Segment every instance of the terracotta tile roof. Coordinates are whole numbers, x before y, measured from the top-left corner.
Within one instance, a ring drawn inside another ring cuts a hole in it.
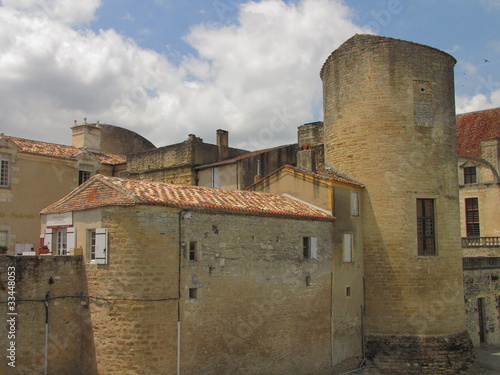
[[[286,148],[292,146],[297,146],[297,144],[291,144],[287,145],[283,145],[265,149],[255,151],[246,153],[229,159],[224,160],[214,163],[202,165],[196,168],[197,169],[201,169],[219,166],[222,165],[228,164],[241,160],[265,153],[283,148]]]
[[[318,178],[334,182],[338,182],[353,186],[359,187],[363,187],[365,186],[361,183],[347,177],[343,176],[337,172],[325,169],[319,169],[314,172],[307,171],[298,169],[300,168],[294,168],[301,171],[304,173],[307,173]]]
[[[318,179],[331,182],[336,182],[362,188],[365,186],[361,183],[351,179],[331,170],[323,169],[319,169],[314,172],[289,165],[286,165],[276,170],[267,176],[264,177],[259,181],[248,187],[247,189],[252,189],[252,187],[258,185],[273,175],[285,170],[295,172],[312,177]]]
[[[41,214],[69,212],[113,205],[123,206],[147,204],[212,211],[224,211],[230,213],[241,213],[271,216],[286,216],[298,218],[311,218],[323,220],[334,220],[333,216],[306,204],[285,196],[272,194],[235,190],[224,190],[204,187],[177,185],[137,180],[130,180],[100,175],[95,175],[85,183],[79,186],[64,198],[42,210]]]
[[[497,108],[473,112],[457,115],[457,137],[458,155],[479,158],[481,157],[481,150],[480,143],[481,139],[500,137],[500,107]]]
[[[76,147],[32,140],[9,136],[3,136],[7,139],[19,147],[21,152],[31,154],[66,159],[74,159],[74,156],[82,151]],[[125,155],[109,153],[92,153],[104,164],[114,165],[126,163],[126,157]]]

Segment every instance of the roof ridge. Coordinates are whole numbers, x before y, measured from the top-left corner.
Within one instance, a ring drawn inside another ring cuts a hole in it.
[[[107,176],[100,174],[94,175],[91,179],[95,177],[96,181],[97,179],[99,180],[106,185],[111,188],[132,199],[136,203],[142,203],[143,201],[133,192],[124,188],[118,184],[113,183],[113,180],[119,180],[126,181],[126,180],[118,178],[118,177]],[[141,180],[136,180],[139,181]]]

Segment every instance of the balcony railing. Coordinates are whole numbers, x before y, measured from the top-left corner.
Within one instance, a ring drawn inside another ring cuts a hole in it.
[[[463,257],[463,269],[467,270],[482,269],[500,269],[500,257]]]
[[[462,237],[462,247],[500,247],[500,237]]]

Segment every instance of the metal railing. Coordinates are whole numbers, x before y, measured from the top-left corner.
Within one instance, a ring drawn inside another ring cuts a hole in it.
[[[500,237],[462,237],[462,247],[500,247]]]

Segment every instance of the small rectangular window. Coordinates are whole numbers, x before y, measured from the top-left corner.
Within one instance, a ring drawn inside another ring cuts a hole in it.
[[[466,223],[467,237],[480,237],[480,232],[479,211],[478,198],[466,198],[465,201],[466,219]]]
[[[7,246],[8,242],[8,232],[6,231],[0,231],[0,246]]]
[[[195,241],[190,241],[189,246],[189,260],[192,261],[196,261],[197,259],[197,242]]]
[[[353,261],[353,237],[352,233],[344,233],[343,238],[343,260],[345,263],[349,263]]]
[[[467,184],[472,184],[477,183],[477,176],[476,167],[466,167],[462,170],[464,170],[464,183]]]
[[[96,234],[95,229],[88,231],[88,237],[87,241],[88,247],[89,257],[90,261],[95,261],[96,255]]]
[[[210,187],[216,188],[220,188],[220,171],[219,167],[216,167],[212,168],[212,186]]]
[[[353,192],[355,191],[351,192],[351,215],[356,217],[360,215],[359,206],[359,196],[358,192]]]
[[[434,199],[417,199],[417,224],[418,246],[418,255],[424,256],[427,255],[436,255],[435,236],[434,202]]]
[[[317,237],[303,237],[302,245],[303,249],[303,259],[316,259],[317,257]]]
[[[85,182],[91,178],[92,172],[88,170],[79,170],[79,185],[83,184]]]
[[[10,183],[10,160],[1,157],[0,162],[0,187],[7,188],[9,187]]]
[[[198,293],[197,288],[189,288],[189,298],[192,299],[196,299],[198,297]]]

